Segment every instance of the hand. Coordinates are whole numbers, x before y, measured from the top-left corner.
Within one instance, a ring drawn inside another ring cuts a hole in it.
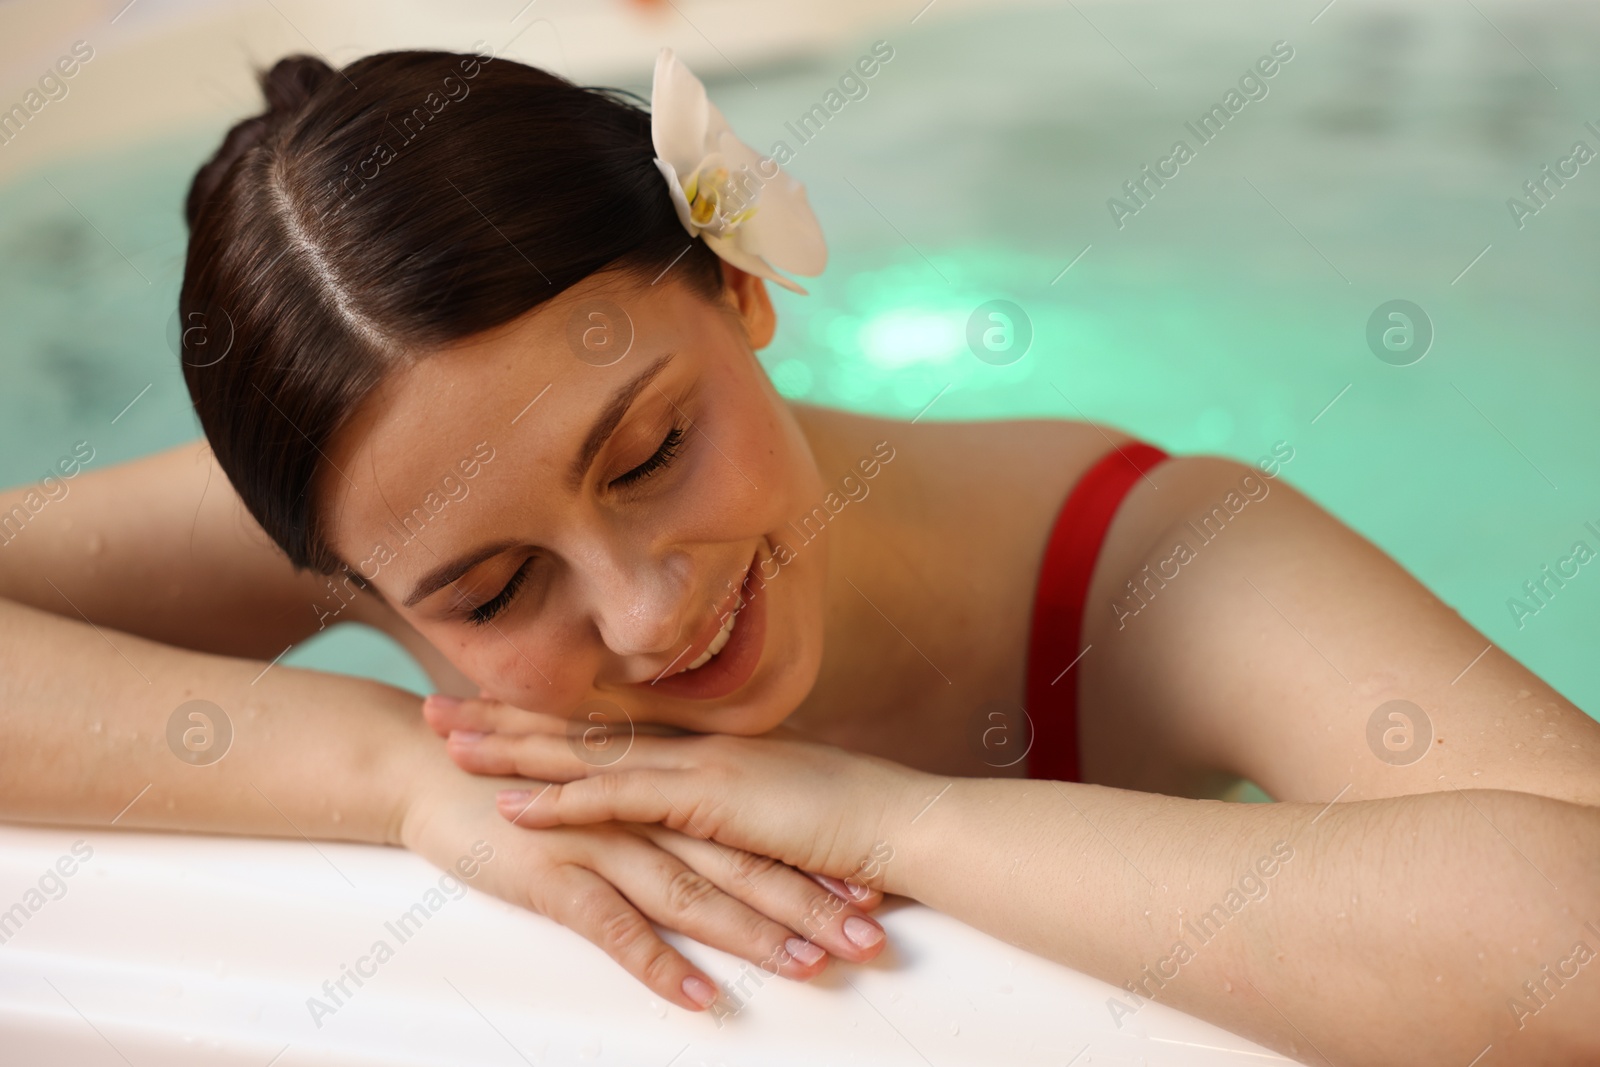
[[[494,699],[481,689],[477,699],[463,699],[436,693],[423,702],[423,717],[437,735],[448,739],[448,753],[462,769],[474,774],[504,774],[516,771],[489,769],[478,757],[478,741],[488,733],[502,739],[538,734],[565,736],[576,751],[586,753],[594,763],[608,763],[641,732],[661,736],[699,736],[680,729],[660,724],[607,724],[625,727],[609,739],[593,723],[524,710]],[[875,909],[883,901],[881,892],[857,879],[835,877],[806,869],[804,873],[843,900],[852,900],[865,910]],[[803,739],[802,735],[782,724],[764,736]],[[614,752],[607,746],[619,746]]]
[[[817,874],[882,886],[884,863],[892,852],[884,831],[904,828],[942,788],[941,780],[888,761],[787,737],[739,737],[723,735],[631,736],[625,754],[599,767],[568,742],[568,720],[520,711],[491,701],[469,701],[480,706],[460,716],[440,716],[435,728],[446,727],[445,718],[477,727],[450,732],[449,752],[458,765],[477,774],[515,775],[562,784],[515,788],[500,795],[500,813],[524,827],[584,826],[614,820],[660,824],[684,834],[765,855]]]
[[[652,921],[789,978],[806,980],[821,972],[829,954],[859,962],[874,958],[883,948],[883,929],[863,912],[882,900],[876,893],[857,903],[841,899],[803,874],[768,858],[698,840],[663,827],[612,822],[530,831],[512,825],[494,812],[497,789],[538,785],[519,779],[474,778],[441,760],[422,774],[401,823],[400,840],[405,846],[490,893],[559,921],[599,946],[659,996],[690,1010],[701,1010],[714,1002],[716,984],[658,936]]]

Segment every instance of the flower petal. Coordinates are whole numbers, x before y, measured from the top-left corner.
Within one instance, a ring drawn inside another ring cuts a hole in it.
[[[690,174],[705,153],[709,119],[713,108],[700,81],[682,64],[678,62],[672,49],[663,47],[659,53],[654,73],[651,106],[651,134],[656,156],[669,164],[680,174]]]
[[[692,237],[698,230],[692,225],[690,204],[672,166],[661,158],[657,158],[653,161],[667,181],[669,194],[680,221]]]
[[[773,282],[801,295],[808,295],[807,290],[781,274],[762,258],[740,248],[730,239],[704,233],[702,237],[718,256],[731,265],[750,274]]]
[[[821,274],[827,262],[827,248],[820,226],[809,204],[803,184],[781,174],[763,186],[758,210],[740,227],[744,247],[764,257],[783,270],[810,276]]]

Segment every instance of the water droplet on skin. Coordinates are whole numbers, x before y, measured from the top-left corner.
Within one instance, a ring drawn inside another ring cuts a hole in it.
[[[342,814],[335,809],[330,816],[332,822],[337,824],[342,822]]]
[[[960,1029],[958,1024],[951,1024],[951,1036],[959,1036]]]
[[[101,537],[97,534],[91,534],[88,539],[86,547],[89,555],[96,555],[100,554],[103,548],[103,542]]]
[[[1233,987],[1230,980],[1224,979],[1223,984],[1224,993],[1232,993]]]

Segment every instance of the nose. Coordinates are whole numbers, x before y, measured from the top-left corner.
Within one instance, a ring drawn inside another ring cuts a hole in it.
[[[692,563],[684,553],[674,552],[658,557],[629,558],[619,553],[607,553],[593,560],[592,585],[592,612],[601,638],[609,649],[622,656],[673,655],[692,625]]]

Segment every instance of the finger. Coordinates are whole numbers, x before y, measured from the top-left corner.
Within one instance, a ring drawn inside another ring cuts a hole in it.
[[[720,820],[708,820],[695,816],[696,784],[691,777],[678,772],[639,769],[604,774],[543,786],[535,790],[516,788],[499,791],[496,798],[498,810],[509,821],[528,828],[545,828],[563,825],[583,825],[611,821],[660,824],[697,838],[718,838]],[[740,845],[740,841],[720,839],[731,845]]]
[[[880,891],[847,878],[842,879],[807,871],[805,874],[842,899],[853,902],[862,909],[870,911],[881,905],[883,897]]]
[[[628,972],[660,996],[691,1011],[702,1011],[717,999],[716,984],[658,936],[648,920],[600,874],[569,863],[551,870],[545,877],[540,911],[599,946]]]
[[[451,731],[447,751],[460,768],[479,775],[517,775],[544,781],[567,781],[624,768],[684,769],[694,764],[694,738],[665,738],[623,731],[619,732],[586,727],[574,719],[571,730],[560,735],[543,733],[518,736],[472,731]]]
[[[425,699],[423,705],[424,718],[437,734],[446,736],[453,731],[464,731],[518,735],[537,733],[561,734],[565,731],[567,720],[563,717],[525,710],[491,699],[465,699],[434,693]]]
[[[876,957],[884,946],[884,931],[845,895],[836,894],[796,869],[767,857],[686,836],[657,826],[641,829],[657,845],[701,873],[726,894],[779,923],[794,934],[833,955],[858,962]]]
[[[592,857],[594,870],[619,890],[636,908],[659,924],[681,932],[705,944],[746,960],[763,969],[768,974],[803,980],[816,976],[828,959],[825,950],[796,935],[791,929],[729,894],[709,876],[642,836],[622,835],[633,840],[632,846],[609,843]]]

